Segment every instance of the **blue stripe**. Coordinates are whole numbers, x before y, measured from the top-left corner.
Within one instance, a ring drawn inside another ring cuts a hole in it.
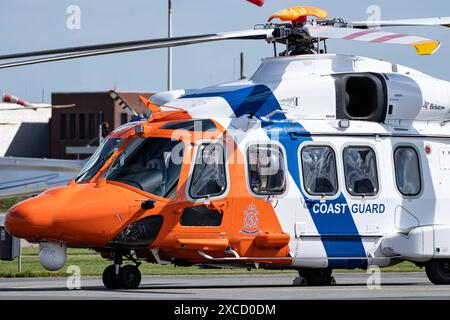
[[[357,228],[350,211],[346,205],[343,213],[339,214],[332,214],[314,213],[313,208],[314,204],[320,203],[320,200],[310,198],[301,188],[301,179],[299,171],[299,165],[297,157],[299,148],[301,144],[312,140],[311,135],[304,135],[307,131],[298,123],[278,122],[264,127],[269,138],[278,136],[280,142],[285,148],[287,155],[288,169],[291,175],[307,204],[309,212],[312,218],[318,232],[322,236],[322,240],[329,262],[329,267],[334,268],[355,268],[359,267],[364,268],[367,266],[366,253]],[[339,203],[339,204],[348,204],[345,197],[342,192],[337,199],[324,201],[327,205]],[[290,135],[294,132],[303,135],[295,138]],[[332,258],[363,258],[361,259],[334,259]]]
[[[345,211],[340,214],[322,214],[313,212],[313,205],[321,201],[309,198],[302,190],[297,156],[299,147],[302,143],[313,140],[308,132],[300,123],[287,122],[284,114],[278,113],[271,118],[272,122],[263,122],[262,126],[269,138],[274,139],[278,138],[286,150],[287,155],[288,169],[297,186],[306,202],[309,203],[308,208],[317,230],[322,237],[322,241],[329,261],[329,267],[336,268],[363,268],[367,267],[366,253],[353,218],[347,206]],[[275,110],[281,110],[279,103],[269,88],[263,85],[250,86],[213,87],[202,90],[190,92],[181,98],[216,97],[223,97],[231,107],[237,117],[250,113],[254,114],[259,117],[264,116]],[[325,204],[346,204],[345,196],[341,193],[337,199],[327,200]],[[294,138],[290,133],[302,134]],[[354,258],[352,259],[332,259],[334,258]]]
[[[180,98],[223,97],[231,107],[236,117],[251,113],[259,117],[264,116],[275,110],[282,110],[277,100],[270,89],[264,85],[246,85],[244,86],[227,86],[213,87],[197,90],[190,91],[185,95]],[[285,116],[281,114],[276,114],[271,118],[275,120],[282,120]]]

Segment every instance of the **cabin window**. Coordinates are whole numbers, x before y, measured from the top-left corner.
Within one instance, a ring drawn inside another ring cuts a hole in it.
[[[128,114],[126,113],[121,113],[120,116],[121,121],[120,119],[121,126],[122,125],[123,125],[129,122],[128,119]]]
[[[247,151],[248,173],[248,182],[252,191],[253,192],[258,195],[278,195],[283,194],[286,189],[286,181],[284,157],[281,149],[279,146],[270,144],[256,144],[249,147]]]
[[[69,139],[71,139],[72,140],[76,138],[76,115],[74,114],[70,114],[69,117]]]
[[[85,138],[85,114],[79,114],[79,138],[80,140],[84,140]]]
[[[309,146],[302,149],[301,155],[302,161],[302,167],[304,187],[307,193],[314,196],[333,196],[337,194],[338,190],[338,181],[336,163],[336,157],[332,148],[328,146]]]
[[[213,209],[209,208],[205,205],[196,206],[190,207],[185,208],[180,218],[180,224],[183,226],[204,226],[213,227],[220,226],[222,222],[223,212]]]
[[[61,114],[60,117],[60,138],[61,140],[65,140],[67,135],[66,136],[67,126],[67,118],[66,114]]]
[[[354,147],[349,147],[345,148],[343,154],[345,180],[347,189],[350,194],[354,196],[375,196],[378,192],[379,187],[378,182],[377,168],[375,152],[370,147],[356,146]]]
[[[418,154],[414,148],[405,146],[396,148],[394,152],[394,160],[396,180],[397,187],[400,192],[401,193],[406,196],[417,196],[421,191],[422,186],[421,181],[420,167]]]
[[[226,188],[225,158],[224,151],[224,147],[218,143],[206,143],[199,146],[197,151],[189,192],[190,196],[194,199],[217,196],[223,194]]]
[[[96,137],[97,127],[96,119],[95,118],[95,114],[92,114],[92,113],[88,115],[88,138],[90,139],[94,139],[92,138]]]

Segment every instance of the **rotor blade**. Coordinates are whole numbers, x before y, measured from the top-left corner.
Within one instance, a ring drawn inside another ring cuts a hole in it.
[[[32,57],[70,53],[83,52],[106,49],[123,47],[130,46],[135,46],[156,43],[169,40],[167,38],[162,38],[158,39],[152,39],[132,41],[101,44],[72,47],[54,49],[28,52],[0,55],[0,60],[5,60]],[[171,38],[176,41],[178,40],[191,39],[196,39],[194,38],[199,37],[213,36],[211,35],[204,35],[202,36],[185,37]]]
[[[354,28],[366,29],[367,28],[385,27],[398,26],[439,26],[450,27],[450,17],[437,17],[435,18],[413,19],[390,20],[380,21],[361,21],[351,22],[350,26]]]
[[[0,60],[40,56],[48,56],[48,57],[10,62],[8,63],[0,64],[0,69],[20,66],[41,63],[86,57],[118,53],[145,50],[172,47],[224,40],[238,40],[269,39],[272,37],[273,29],[258,29],[254,30],[250,30],[204,35],[168,38],[144,40],[138,41],[111,43],[49,50],[11,54],[4,55],[0,56]]]
[[[346,40],[363,41],[373,43],[410,45],[414,47],[419,55],[430,55],[437,51],[441,42],[418,36],[411,36],[398,33],[386,32],[378,30],[370,30],[362,31],[358,29],[348,28],[341,28],[322,26],[307,26],[306,29],[310,36],[314,38],[342,39]]]
[[[34,109],[48,108],[53,109],[61,109],[72,108],[76,107],[76,104],[69,104],[65,105],[56,105],[40,106],[38,105],[33,108]],[[27,108],[30,109],[32,108]]]

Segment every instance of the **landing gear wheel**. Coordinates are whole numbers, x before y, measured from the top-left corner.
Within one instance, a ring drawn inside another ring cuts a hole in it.
[[[117,289],[120,287],[119,282],[119,278],[116,276],[115,271],[115,265],[111,265],[104,269],[102,278],[104,286],[109,289]]]
[[[427,276],[432,283],[436,285],[450,285],[450,260],[446,259],[433,259],[426,263],[425,268]]]
[[[139,268],[135,266],[131,265],[125,265],[120,269],[119,276],[119,281],[121,288],[128,289],[135,289],[139,287],[141,280],[141,274]]]
[[[332,277],[332,270],[331,268],[327,268],[325,269],[302,269],[298,270],[300,276],[304,278],[307,284],[307,285],[314,286],[324,286],[336,284],[335,283],[334,277]]]

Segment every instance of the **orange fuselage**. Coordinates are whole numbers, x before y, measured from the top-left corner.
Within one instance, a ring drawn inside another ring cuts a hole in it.
[[[162,258],[173,261],[177,260],[195,263],[205,262],[205,258],[199,254],[199,250],[213,257],[231,257],[224,250],[233,250],[241,257],[259,257],[261,262],[275,262],[269,259],[274,257],[279,264],[290,264],[289,251],[289,236],[283,232],[271,203],[262,198],[256,198],[249,192],[245,179],[245,167],[242,155],[232,139],[227,138],[226,130],[216,123],[217,130],[201,132],[183,130],[163,129],[164,125],[173,122],[169,114],[168,118],[158,122],[138,122],[113,132],[109,138],[122,138],[125,142],[112,155],[89,181],[73,181],[66,186],[51,189],[37,196],[22,202],[10,209],[6,217],[5,224],[8,231],[15,236],[34,242],[54,242],[63,243],[70,247],[80,247],[93,248],[101,252],[117,249],[117,245],[123,237],[128,237],[142,226],[129,227],[140,221],[151,221],[145,227],[149,235],[153,231],[153,239],[147,243],[141,241],[138,247],[134,248],[132,244],[127,249],[137,249],[150,252],[149,249],[158,249]],[[172,197],[166,198],[149,193],[127,183],[109,180],[102,176],[126,147],[136,137],[143,138],[164,138],[181,141],[184,148],[177,187]],[[200,141],[219,141],[225,145],[228,188],[220,197],[211,199],[191,199],[187,191],[195,155],[195,145]],[[214,224],[198,225],[186,223],[187,211],[200,209],[219,217],[220,223]],[[154,207],[149,209],[142,208],[142,202],[154,199]],[[259,215],[252,218],[247,217],[249,208],[255,210]],[[135,129],[138,125],[141,129],[139,133]],[[120,243],[121,249],[127,244]]]

